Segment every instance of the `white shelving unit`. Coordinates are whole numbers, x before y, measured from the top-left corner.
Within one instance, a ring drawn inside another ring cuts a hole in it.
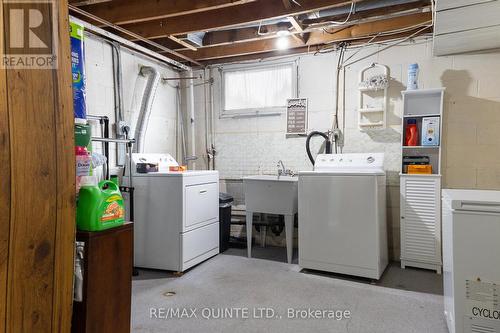
[[[386,127],[387,102],[388,100],[388,82],[386,86],[381,88],[368,86],[367,87],[361,86],[358,87],[359,92],[358,97],[359,97],[358,110],[358,125],[361,130],[382,128]],[[364,82],[371,77],[368,73],[372,75],[385,75],[386,79],[389,80],[389,69],[387,66],[375,63],[362,69],[359,74],[359,83]],[[370,97],[374,105],[367,105],[364,100]]]
[[[401,166],[400,183],[400,193],[401,201],[400,205],[401,243],[401,268],[408,266],[435,270],[439,275],[442,270],[441,235],[441,140],[437,146],[405,146],[405,130],[409,119],[416,119],[420,142],[422,131],[422,118],[427,117],[440,117],[439,133],[442,138],[442,120],[444,88],[434,89],[403,91],[404,110],[402,120],[403,131],[401,145],[402,156],[428,156],[432,167],[432,174],[424,175],[403,173],[403,162]]]

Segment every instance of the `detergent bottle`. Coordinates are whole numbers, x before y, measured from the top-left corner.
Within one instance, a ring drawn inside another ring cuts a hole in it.
[[[77,226],[79,230],[90,231],[100,231],[122,225],[124,222],[124,209],[123,198],[118,187],[114,182],[106,180],[98,183],[95,176],[82,177],[77,207]]]
[[[408,68],[408,77],[407,90],[414,90],[418,89],[418,78],[419,68],[418,64],[414,63],[415,64],[410,64]]]
[[[76,146],[75,149],[76,171],[76,192],[78,195],[81,185],[81,181],[82,177],[89,176],[91,172],[91,157],[86,147]]]
[[[417,146],[418,140],[418,135],[417,124],[416,119],[408,119],[406,127],[405,136],[405,146]]]

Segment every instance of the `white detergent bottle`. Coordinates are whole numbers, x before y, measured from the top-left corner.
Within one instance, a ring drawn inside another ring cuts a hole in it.
[[[418,77],[419,67],[417,63],[413,63],[415,64],[410,64],[408,68],[408,75],[407,90],[414,90],[418,89]]]

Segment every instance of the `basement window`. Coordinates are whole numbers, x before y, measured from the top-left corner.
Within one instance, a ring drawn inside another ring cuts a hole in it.
[[[296,97],[297,91],[297,66],[295,62],[289,62],[270,65],[247,67],[234,67],[222,70],[222,117],[252,116],[280,114],[286,111],[286,99]]]

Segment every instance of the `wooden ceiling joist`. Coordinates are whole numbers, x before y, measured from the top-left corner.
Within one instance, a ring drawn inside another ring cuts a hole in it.
[[[363,37],[392,32],[398,32],[402,30],[414,28],[431,22],[432,16],[430,12],[398,17],[366,23],[357,24],[346,28],[342,28],[328,33],[323,31],[315,31],[311,32],[307,41],[306,46],[312,46],[317,45],[363,38]],[[277,50],[276,42],[277,38],[268,39],[237,43],[227,45],[207,47],[201,48],[196,51],[187,50],[179,51],[184,55],[199,61],[202,60],[217,59],[252,54],[275,51]],[[302,47],[305,45],[291,36],[281,38],[288,38],[288,44],[290,49]]]
[[[381,34],[393,31],[402,30],[432,22],[432,15],[429,11],[425,13],[422,13],[403,16],[354,25],[346,29],[341,28],[336,31],[327,32],[321,31],[316,31],[310,34],[308,41],[309,46],[310,45],[335,42],[341,40],[348,40],[376,34]]]
[[[430,0],[421,0],[419,1],[414,1],[406,3],[403,3],[376,8],[364,10],[356,10],[356,12],[352,13],[348,21],[353,21],[365,19],[374,17],[381,16],[418,9],[422,10],[425,8],[430,8]],[[302,24],[307,26],[309,25],[323,23],[328,26],[328,22],[333,22],[344,21],[346,17],[345,13],[340,15],[326,16],[318,18],[307,18],[302,20]]]
[[[206,33],[203,39],[203,46],[211,46],[229,44],[237,42],[242,42],[259,39],[272,38],[276,37],[276,34],[280,29],[277,24],[272,24],[268,25],[262,25],[260,29],[260,36],[258,27],[248,27],[244,28],[227,30],[215,31]]]
[[[296,31],[296,32],[301,33],[302,33],[304,29],[303,28],[297,19],[293,16],[292,16],[287,17],[287,18]]]
[[[114,1],[86,6],[81,8],[108,21],[119,25],[135,23],[191,14],[199,13],[229,7],[235,6],[256,1],[257,0],[192,0],[186,1],[158,0],[116,0]]]
[[[227,44],[237,42],[239,42],[276,37],[271,35],[257,35],[258,27],[248,27],[244,28],[215,31],[209,32],[205,34],[203,41],[203,46],[211,46]],[[375,20],[380,19],[381,15],[391,15],[411,10],[421,10],[429,6],[429,1],[419,1],[406,4],[395,5],[382,8],[373,9],[357,12],[351,15],[350,21],[368,20],[372,18]],[[302,21],[303,24],[308,25],[312,24],[325,23],[325,21],[339,21],[345,19],[345,15],[341,16],[332,16],[319,19],[307,19]],[[268,33],[268,32],[272,33],[278,30],[276,25],[263,25],[261,28],[261,32]]]
[[[321,51],[323,46],[318,45],[314,46],[305,46],[282,51],[274,51],[252,54],[243,55],[228,57],[221,59],[212,59],[203,61],[203,65],[208,65],[228,63],[245,61],[256,60],[260,60],[268,58],[279,57],[301,54],[315,54]],[[407,37],[409,33],[398,33],[379,37],[373,42],[380,42]],[[371,38],[364,38],[356,40],[351,43],[351,46],[361,45],[371,40]],[[419,34],[431,33],[433,28],[429,28],[422,30]],[[325,52],[329,52],[334,49],[329,50],[323,50]],[[411,34],[418,30],[416,28]]]
[[[228,7],[210,11],[185,15],[150,21],[124,25],[124,28],[150,39],[166,37],[170,35],[184,34],[192,32],[204,31],[208,31],[251,23],[257,23],[263,20],[267,20],[299,15],[307,12],[341,6],[352,3],[351,1],[341,0],[300,0],[300,7],[292,2],[292,7],[288,9],[284,6],[282,0],[258,0],[258,1],[247,3],[237,6]],[[358,2],[363,0],[354,0]]]

